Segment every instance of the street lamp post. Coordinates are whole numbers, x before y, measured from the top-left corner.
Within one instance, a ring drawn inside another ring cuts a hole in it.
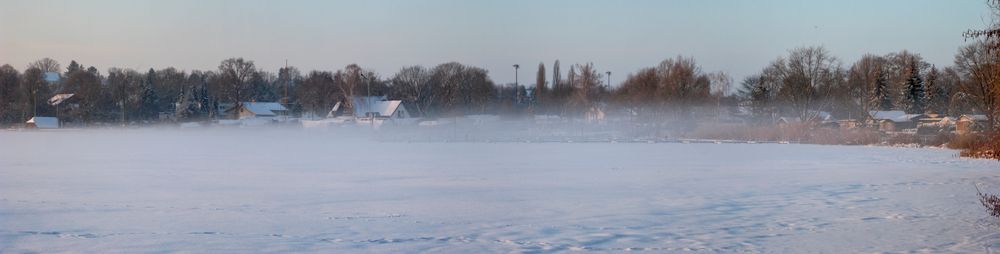
[[[284,91],[283,104],[286,108],[286,109],[283,113],[284,117],[283,121],[287,121],[288,119],[288,112],[290,111],[291,105],[288,104],[289,99],[288,94],[289,81],[291,77],[290,74],[291,74],[288,68],[288,61],[286,58],[285,62],[284,75]]]
[[[610,88],[611,82],[611,73],[612,72],[608,71],[606,72],[608,81],[607,83],[607,87]]]
[[[367,86],[367,97],[365,98],[367,107],[364,111],[370,111],[368,112],[364,112],[369,115],[371,128],[374,129],[374,115],[371,111],[372,107],[371,96],[371,83],[363,72],[361,72],[360,75],[366,84]]]
[[[515,93],[514,100],[515,106],[518,101],[519,97],[518,88],[518,72],[519,66],[518,64],[514,64],[513,66],[515,70],[515,76],[514,95]]]

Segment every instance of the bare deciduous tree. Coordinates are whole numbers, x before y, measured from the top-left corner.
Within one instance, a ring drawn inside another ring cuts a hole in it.
[[[311,115],[322,115],[332,108],[338,98],[337,93],[338,89],[336,86],[333,73],[325,71],[312,71],[307,76],[297,90],[299,99],[305,111],[313,114]]]
[[[243,58],[231,58],[222,61],[218,67],[219,75],[219,79],[221,83],[228,100],[234,103],[235,107],[239,107],[240,102],[248,99],[248,95],[254,76],[258,73],[253,61],[244,60]]]
[[[594,67],[592,63],[588,63],[584,64],[579,64],[575,65],[575,69],[579,70],[579,75],[573,72],[572,85],[574,92],[570,102],[571,108],[579,112],[590,109],[600,98],[603,86],[602,76]]]
[[[823,47],[804,47],[791,50],[786,58],[780,58],[774,61],[761,72],[761,82],[767,83],[776,82],[770,86],[777,86],[777,94],[785,109],[791,115],[804,119],[810,118],[810,111],[821,110],[828,110],[829,102],[819,100],[820,91],[831,91],[841,84],[844,77],[839,61],[834,57]]]
[[[858,108],[852,112],[859,115],[859,116],[877,108],[880,99],[875,94],[876,87],[880,79],[884,79],[886,64],[885,58],[881,56],[870,54],[865,54],[856,62],[852,65],[848,71],[848,89],[853,101]]]
[[[633,74],[629,74],[621,86],[617,89],[616,94],[617,99],[616,102],[636,113],[645,116],[653,111],[658,110],[657,106],[660,101],[657,96],[657,92],[660,81],[655,68],[644,68]]]
[[[997,120],[998,106],[998,86],[997,73],[1000,69],[997,69],[998,65],[998,55],[990,52],[988,48],[988,44],[980,41],[961,48],[959,53],[955,56],[955,69],[962,75],[963,79],[959,88],[966,98],[972,100],[980,111],[986,114],[990,119],[990,123],[995,124]]]
[[[46,57],[31,63],[28,66],[28,68],[36,68],[44,73],[49,72],[60,72],[61,67],[58,61]]]
[[[435,87],[431,80],[431,75],[428,70],[421,66],[411,66],[402,68],[391,80],[391,84],[394,92],[392,96],[410,104],[414,106],[420,115],[426,115],[428,108],[435,99]]]

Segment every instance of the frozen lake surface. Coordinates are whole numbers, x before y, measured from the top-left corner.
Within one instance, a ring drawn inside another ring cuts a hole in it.
[[[994,192],[1000,191],[998,162],[958,158],[956,150],[767,144],[402,143],[367,142],[365,138],[347,138],[323,131],[233,130],[102,130],[43,132],[0,132],[0,253],[72,251],[90,253],[125,252],[374,252],[378,253],[615,252],[619,251],[680,252],[854,253],[859,252],[989,252],[1000,248],[1000,220],[988,217],[976,199],[974,184],[981,183]]]

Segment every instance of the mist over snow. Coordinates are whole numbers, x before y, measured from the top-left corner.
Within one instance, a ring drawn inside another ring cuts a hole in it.
[[[1000,249],[1000,59],[1000,0],[763,1],[425,0],[334,1],[214,0],[132,0],[126,1],[0,0],[0,99],[0,254],[11,253],[916,253],[993,253]]]
[[[995,236],[999,221],[988,217],[976,201],[974,184],[1000,188],[996,161],[959,158],[955,150],[783,144],[718,144],[575,142],[456,142],[441,140],[400,140],[386,137],[388,132],[262,128],[210,128],[202,129],[88,129],[0,133],[0,252],[170,252],[465,253],[598,251],[698,252],[839,253],[874,252],[985,252],[1000,244]]]

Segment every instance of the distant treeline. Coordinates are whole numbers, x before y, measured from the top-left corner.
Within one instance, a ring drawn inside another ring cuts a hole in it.
[[[954,60],[954,65],[940,68],[925,62],[919,54],[905,50],[885,55],[864,54],[858,61],[846,66],[821,47],[800,48],[790,51],[788,56],[774,60],[757,74],[744,79],[737,94],[756,116],[780,115],[806,118],[810,111],[827,111],[840,119],[864,119],[872,110],[900,110],[912,114],[932,113],[956,116],[963,114],[986,114],[993,120],[996,113],[997,90],[990,72],[995,68],[996,58],[983,43],[975,43],[960,48]]]
[[[431,67],[408,66],[387,77],[353,63],[338,70],[314,70],[304,73],[294,67],[281,68],[274,73],[258,68],[253,61],[238,58],[224,59],[214,71],[184,71],[173,68],[142,71],[110,67],[106,72],[72,61],[64,69],[57,61],[47,58],[30,63],[23,72],[10,65],[0,66],[0,123],[21,123],[33,116],[58,116],[81,123],[108,122],[156,122],[165,114],[178,121],[194,121],[227,117],[218,112],[220,106],[242,101],[267,101],[285,103],[295,115],[324,115],[338,102],[348,103],[351,96],[383,95],[403,101],[418,115],[430,118],[466,114],[546,114],[577,116],[596,108],[609,113],[619,112],[656,120],[667,114],[672,117],[689,115],[693,107],[719,107],[734,111],[738,106],[750,110],[754,122],[766,123],[777,116],[808,117],[808,112],[827,111],[839,118],[862,119],[869,110],[902,110],[912,113],[933,113],[954,115],[970,113],[987,114],[993,123],[997,114],[997,56],[989,51],[989,43],[977,42],[960,48],[952,66],[938,67],[925,62],[919,54],[904,50],[886,55],[867,54],[847,66],[822,47],[797,48],[769,63],[758,73],[746,78],[733,90],[731,78],[725,72],[705,72],[694,58],[678,57],[664,60],[659,65],[637,70],[618,85],[608,85],[606,76],[591,63],[571,65],[564,79],[558,59],[548,72],[544,63],[538,63],[535,80],[518,86],[494,83],[485,69],[452,62]],[[54,94],[74,94],[72,109],[51,105],[48,101]],[[61,78],[51,79],[57,72]]]

